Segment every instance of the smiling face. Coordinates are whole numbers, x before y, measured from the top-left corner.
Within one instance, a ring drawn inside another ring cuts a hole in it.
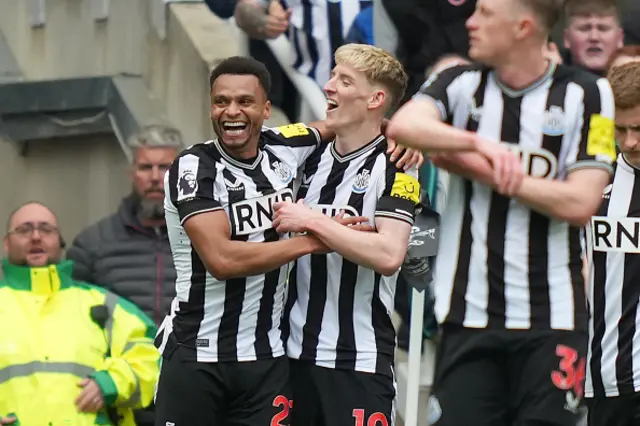
[[[56,216],[47,208],[35,202],[22,207],[14,213],[9,222],[8,231],[4,238],[4,250],[10,263],[23,266],[39,267],[57,263],[61,260],[62,249],[60,245],[60,236]]]
[[[212,85],[211,94],[211,109],[210,114],[214,130],[223,146],[233,155],[244,157],[257,154],[257,148],[263,122],[270,117],[270,103],[265,92],[256,76],[249,74],[224,74],[217,77]]]
[[[620,27],[617,18],[613,15],[590,14],[588,15],[580,15],[572,17],[564,36],[565,47],[569,50],[574,64],[599,73],[605,70],[614,52],[623,46],[623,31]]]
[[[325,123],[330,130],[337,132],[355,124],[363,122],[368,119],[371,110],[381,106],[386,96],[385,92],[373,86],[368,80],[365,74],[346,64],[338,64],[333,70],[329,81],[325,84],[324,89],[327,99],[327,112]],[[382,98],[382,102],[375,102],[375,97]],[[374,100],[374,105],[369,101]]]

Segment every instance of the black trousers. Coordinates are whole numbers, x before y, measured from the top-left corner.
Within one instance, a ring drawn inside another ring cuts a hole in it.
[[[624,395],[616,397],[591,398],[587,399],[588,413],[588,426],[640,426],[640,393],[633,393],[635,394]]]

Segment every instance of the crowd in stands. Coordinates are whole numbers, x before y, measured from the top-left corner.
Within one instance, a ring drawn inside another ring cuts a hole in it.
[[[55,214],[36,202],[17,207],[5,229],[3,275],[0,285],[0,323],[13,325],[0,329],[0,397],[0,414],[0,424],[40,425],[40,419],[54,419],[53,424],[90,424],[153,425],[153,394],[160,359],[152,340],[175,294],[175,272],[164,219],[164,174],[184,145],[178,130],[158,125],[143,128],[130,142],[135,154],[131,168],[132,189],[110,216],[86,227],[67,248],[59,232]],[[225,20],[234,17],[237,24],[249,37],[249,54],[266,64],[272,75],[271,101],[295,123],[302,100],[264,40],[281,36],[288,37],[297,57],[293,67],[315,80],[321,86],[328,80],[333,64],[333,51],[342,44],[351,42],[384,46],[400,59],[410,77],[405,103],[427,79],[429,67],[445,54],[466,55],[469,45],[465,22],[475,10],[475,0],[345,0],[341,2],[290,0],[205,0],[212,12]],[[619,7],[605,0],[576,0],[568,3],[562,35],[553,41],[560,54],[557,59],[605,77],[609,69],[633,61],[640,61],[640,1]],[[403,320],[398,339],[400,349],[408,349],[410,294],[407,284],[401,278],[396,296],[396,310]],[[437,197],[438,170],[428,161],[420,171],[421,183],[434,203]],[[427,297],[424,337],[435,338],[437,334],[432,297]],[[37,376],[49,371],[61,373],[55,381]],[[28,413],[16,421],[13,412]]]

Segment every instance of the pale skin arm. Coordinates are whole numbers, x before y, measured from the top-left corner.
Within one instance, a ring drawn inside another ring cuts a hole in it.
[[[453,151],[475,151],[477,147],[477,139],[474,133],[458,129],[443,122],[440,111],[432,100],[416,98],[403,105],[393,116],[389,122],[386,131],[388,137],[403,145],[426,151],[446,152]]]
[[[400,267],[405,257],[411,229],[411,224],[399,220],[386,218],[376,218],[376,224],[377,232],[363,233],[337,224],[325,216],[312,221],[308,225],[308,229],[329,247],[348,260],[371,269],[385,276],[393,275]]]
[[[323,244],[313,236],[302,236],[273,242],[255,243],[229,240],[230,229],[226,213],[222,210],[193,215],[182,225],[209,273],[219,280],[227,280],[232,278],[249,276],[264,273],[275,269],[302,256],[323,248]]]
[[[610,181],[610,171],[594,168],[576,170],[570,173],[565,181],[547,180],[539,178],[525,177],[515,196],[518,201],[543,215],[567,222],[574,226],[584,226],[597,211],[602,201],[602,194],[605,187]]]
[[[330,218],[318,212],[311,209],[300,202],[296,203],[285,202],[274,204],[275,214],[273,224],[279,232],[309,232],[316,236],[328,247],[350,261],[374,270],[385,276],[390,276],[398,270],[404,259],[406,253],[411,227],[410,223],[388,218],[376,218],[376,224],[377,232],[362,232],[339,224]]]
[[[493,170],[488,160],[480,154],[467,152],[463,153],[457,153],[435,154],[430,156],[434,165],[449,172],[463,177],[468,179],[477,181],[488,186],[493,186],[494,182],[493,177]]]
[[[480,155],[489,165],[491,171],[492,179],[498,192],[507,195],[512,194],[519,185],[523,176],[521,164],[519,158],[498,143],[485,140],[476,133],[456,128],[443,122],[441,113],[434,101],[427,98],[416,98],[405,104],[392,118],[387,127],[387,136],[405,146],[427,151],[434,154],[458,154]],[[466,177],[484,182],[484,176],[472,174]]]
[[[587,223],[600,205],[602,191],[609,181],[610,176],[609,172],[603,169],[580,169],[570,173],[566,181],[549,180],[524,176],[521,185],[513,195],[523,204],[544,215],[568,222],[575,226],[582,226]],[[493,187],[490,164],[481,155],[474,153],[451,153],[434,156],[434,164],[452,173],[476,180]]]

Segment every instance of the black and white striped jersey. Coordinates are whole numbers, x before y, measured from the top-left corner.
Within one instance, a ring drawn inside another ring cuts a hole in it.
[[[587,397],[610,397],[640,392],[640,316],[639,306],[640,294],[640,170],[630,165],[621,154],[616,164],[615,171],[611,184],[605,188],[602,205],[587,227],[587,257],[589,265],[588,296],[590,310],[589,331],[590,336],[585,393]]]
[[[181,153],[165,175],[165,207],[167,228],[177,274],[176,295],[171,311],[159,330],[156,343],[161,352],[172,351],[179,344],[193,350],[193,360],[205,362],[249,361],[285,355],[279,328],[286,294],[285,287],[289,264],[264,274],[220,281],[209,275],[182,226],[190,217],[205,212],[224,210],[228,216],[232,240],[257,243],[277,241],[288,236],[278,234],[272,227],[272,206],[274,202],[294,199],[293,186],[298,169],[318,146],[321,137],[316,130],[299,124],[271,129],[263,128],[261,138],[261,147],[257,156],[249,160],[241,160],[231,157],[217,139],[192,146]]]
[[[447,203],[442,213],[440,242],[435,271],[436,316],[439,321],[473,328],[586,330],[587,314],[581,265],[580,230],[567,223],[542,215],[513,199],[500,195],[487,186],[451,174],[447,190]],[[565,180],[570,172],[584,168],[598,168],[611,171],[615,156],[613,95],[608,81],[580,70],[552,64],[542,77],[525,89],[517,91],[502,85],[491,69],[474,65],[451,68],[429,79],[415,97],[434,100],[444,121],[456,127],[476,132],[489,140],[500,141],[520,156],[527,175],[537,178]]]
[[[362,9],[373,6],[372,0],[342,0],[338,1],[324,0],[320,1],[298,0],[286,0],[286,4],[292,11],[289,37],[294,47],[296,58],[293,65],[298,70],[314,79],[322,86],[330,79],[330,74],[335,65],[333,56],[336,49],[345,43],[345,38],[353,22]]]
[[[384,374],[391,374],[395,343],[395,333],[391,320],[393,310],[397,274],[387,277],[350,261],[335,252],[325,255],[308,255],[298,259],[290,275],[289,295],[283,323],[287,344],[287,353],[290,358],[312,361],[318,366]],[[298,194],[299,199],[304,198],[305,203],[331,217],[343,210],[347,215],[368,217],[371,224],[377,218],[389,218],[405,221],[409,227],[413,222],[416,204],[419,200],[419,185],[416,173],[400,171],[389,159],[386,139],[381,136],[345,157],[336,152],[334,143],[325,143],[307,160]]]

